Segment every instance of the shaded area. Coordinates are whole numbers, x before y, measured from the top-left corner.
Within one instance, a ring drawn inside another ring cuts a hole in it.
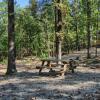
[[[0,83],[0,100],[32,100],[32,98],[36,99],[37,100],[72,100],[87,100],[85,99],[94,100],[99,100],[100,94],[100,73],[96,73],[96,72],[92,70],[94,72],[86,72],[76,71],[76,73],[72,74],[71,73],[67,73],[64,79],[63,79],[59,77],[53,77],[46,75],[46,73],[45,71],[45,75],[43,75],[39,76],[37,72],[35,70],[32,72],[20,72],[16,75],[11,77],[8,77],[0,76],[0,80],[2,83]],[[4,81],[4,85],[3,82],[3,80]]]

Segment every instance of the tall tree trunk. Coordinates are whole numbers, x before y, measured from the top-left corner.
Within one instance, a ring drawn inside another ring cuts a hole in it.
[[[80,51],[79,38],[78,30],[77,19],[76,22],[76,47],[77,51]]]
[[[74,0],[74,5],[73,3],[74,9],[73,7],[74,14],[75,26],[76,38],[76,50],[79,51],[80,51],[79,39],[78,28],[78,12],[79,14],[78,9],[79,9],[78,6],[78,0]]]
[[[96,36],[96,40],[97,42],[97,38],[98,30],[98,14],[97,16],[97,29]],[[96,48],[95,55],[97,58],[97,45],[96,43]]]
[[[56,47],[56,57],[57,59],[61,59],[61,34],[60,34],[62,30],[62,13],[61,9],[56,6],[55,9],[55,33]],[[58,4],[62,3],[62,0],[56,0],[57,5]]]
[[[17,72],[16,68],[15,59],[16,54],[15,53],[15,38],[14,25],[14,0],[8,0],[8,65],[6,74],[12,75],[13,74]]]
[[[50,44],[48,31],[48,23],[46,22],[44,22],[44,27],[45,37],[46,35],[45,40],[46,45],[48,56],[49,58],[50,56]]]
[[[98,11],[97,16],[97,30],[96,35],[96,39],[97,41],[97,37],[99,26],[99,6],[100,4],[99,3],[100,1],[97,1],[97,7]],[[96,48],[95,55],[97,58],[97,52],[98,54],[97,49],[97,45],[96,43]]]
[[[90,4],[91,4],[90,0],[87,0],[87,58],[91,58],[90,50],[91,44],[90,42],[91,36],[90,28],[91,24],[91,9]]]

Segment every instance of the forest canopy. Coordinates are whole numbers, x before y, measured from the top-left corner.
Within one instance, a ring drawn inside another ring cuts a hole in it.
[[[99,22],[100,16],[100,1],[98,0],[63,0],[63,2],[62,3],[58,5],[55,1],[47,0],[43,0],[43,2],[41,3],[39,3],[35,0],[29,0],[29,5],[23,8],[15,4],[15,13],[14,11],[15,17],[15,35],[16,53],[16,57],[20,58],[24,56],[28,56],[33,55],[41,57],[46,57],[51,56],[55,54],[55,12],[54,8],[56,4],[62,11],[63,27],[63,29],[61,34],[62,42],[62,51],[65,52],[69,53],[71,51],[75,50],[79,50],[83,48],[89,48],[86,46],[95,46],[96,38],[96,34],[100,27],[100,20]],[[2,57],[7,57],[8,48],[7,47],[7,41],[8,35],[7,26],[8,24],[7,2],[4,0],[1,2],[0,3],[0,51],[1,59],[2,61]],[[89,39],[90,41],[90,43],[86,40]],[[87,34],[87,32],[89,33],[91,34]]]

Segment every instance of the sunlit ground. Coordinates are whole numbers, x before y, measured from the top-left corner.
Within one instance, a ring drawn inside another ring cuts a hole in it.
[[[2,76],[5,74],[6,70],[6,65],[0,65],[0,100],[39,100],[99,100],[100,96],[100,68],[98,65],[94,64],[95,65],[91,64],[87,67],[85,63],[80,66],[77,67],[74,74],[73,74],[70,72],[67,73],[63,78],[59,76],[59,77],[44,75],[38,75],[38,70],[36,69],[35,68],[36,65],[40,64],[40,63],[39,59],[30,57],[28,58],[24,58],[24,60],[16,60],[17,66],[18,73],[16,74],[18,75],[6,77],[8,76]],[[43,72],[47,72],[49,70],[44,69]],[[100,62],[100,57],[95,58],[98,59]],[[67,59],[68,56],[63,56]],[[90,61],[94,60],[94,58],[89,60]],[[99,62],[98,64],[100,64]]]

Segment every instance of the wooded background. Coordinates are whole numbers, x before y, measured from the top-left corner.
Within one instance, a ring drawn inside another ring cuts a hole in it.
[[[63,27],[61,32],[60,35],[62,42],[62,53],[69,53],[70,51],[83,49],[84,48],[88,48],[88,53],[90,47],[95,46],[96,42],[96,35],[98,30],[100,30],[100,0],[61,0],[61,3],[59,4],[55,1],[48,0],[44,0],[42,4],[39,5],[37,1],[35,0],[29,0],[29,5],[24,8],[22,8],[15,3],[14,2],[15,9],[14,13],[15,19],[15,38],[16,52],[16,56],[17,58],[21,58],[25,56],[30,56],[35,55],[33,56],[43,57],[54,56],[55,54],[55,44],[56,46],[55,37],[55,6],[59,8],[62,12],[62,27]],[[8,13],[7,4],[6,0],[5,0],[1,2],[0,3],[0,61],[1,61],[7,57],[8,53],[8,30],[7,25],[8,27]],[[89,54],[88,57],[90,56]]]

